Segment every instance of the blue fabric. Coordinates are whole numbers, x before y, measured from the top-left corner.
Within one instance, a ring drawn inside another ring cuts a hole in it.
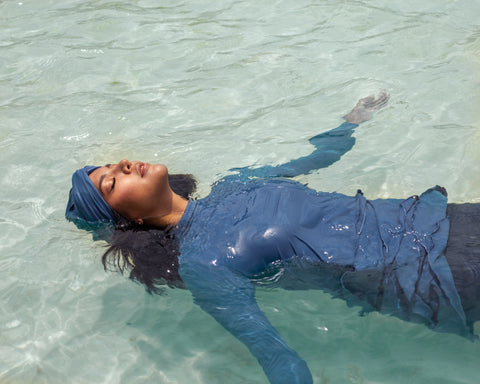
[[[72,176],[72,187],[69,194],[69,198],[66,209],[65,215],[68,220],[74,222],[78,228],[87,230],[93,232],[94,240],[101,239],[108,240],[111,234],[112,228],[115,222],[114,212],[111,208],[105,201],[91,180],[89,174],[99,167],[97,166],[87,166],[77,170]]]
[[[245,168],[235,168],[231,170],[238,172],[238,176],[243,177],[292,177],[302,174],[306,174],[314,170],[327,167],[340,159],[342,155],[350,150],[355,143],[355,139],[352,135],[354,130],[358,125],[345,122],[336,128],[318,135],[309,139],[309,142],[316,147],[313,152],[307,156],[295,159],[287,163],[275,166],[265,166],[257,168],[243,167]]]
[[[465,316],[443,253],[447,241],[449,224],[445,214],[447,200],[438,187],[405,200],[367,200],[360,192],[353,196],[317,192],[291,180],[256,178],[271,176],[293,176],[326,166],[338,160],[353,144],[352,132],[356,125],[345,124],[336,129],[311,139],[316,148],[312,154],[280,166],[253,169],[243,168],[215,184],[209,196],[197,201],[190,201],[177,229],[180,245],[180,274],[196,303],[246,345],[262,366],[271,383],[312,383],[312,377],[305,362],[284,341],[257,305],[255,298],[255,286],[266,282],[289,289],[313,288],[322,289],[356,304],[360,303],[368,310],[374,309],[413,321],[422,321],[439,330],[466,332]]]

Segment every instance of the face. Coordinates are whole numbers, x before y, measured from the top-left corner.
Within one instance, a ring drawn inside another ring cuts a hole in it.
[[[104,200],[116,211],[128,219],[133,220],[144,219],[153,216],[156,210],[161,204],[162,197],[170,188],[168,184],[168,170],[163,164],[150,164],[137,161],[129,161],[125,159],[116,164],[108,164],[93,171],[89,176],[93,183],[99,191]]]

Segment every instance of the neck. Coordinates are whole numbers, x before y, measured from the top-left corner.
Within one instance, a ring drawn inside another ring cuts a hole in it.
[[[162,204],[162,205],[155,214],[151,217],[143,219],[145,224],[146,224],[163,228],[177,225],[184,213],[188,204],[188,200],[178,195],[172,192],[166,204]]]

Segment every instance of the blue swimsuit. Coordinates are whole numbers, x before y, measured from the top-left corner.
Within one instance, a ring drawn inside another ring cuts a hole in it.
[[[309,140],[316,147],[312,154],[279,166],[267,166],[255,169],[243,168],[216,183],[207,197],[190,202],[176,230],[180,243],[179,272],[186,286],[192,293],[196,303],[246,345],[259,361],[271,383],[312,383],[312,377],[305,362],[284,341],[257,305],[255,298],[255,284],[266,280],[278,286],[289,289],[315,288],[324,290],[349,301],[356,300],[367,310],[376,310],[413,321],[423,321],[438,330],[466,333],[465,317],[450,270],[443,253],[448,238],[449,224],[445,214],[447,201],[439,187],[405,200],[367,200],[359,190],[354,197],[335,193],[316,192],[299,183],[281,177],[291,177],[330,165],[352,148],[354,124],[344,123],[339,127]]]

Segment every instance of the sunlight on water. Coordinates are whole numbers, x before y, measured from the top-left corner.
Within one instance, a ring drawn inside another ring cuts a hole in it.
[[[447,188],[451,202],[480,201],[479,145],[480,3],[475,1],[428,0],[417,2],[283,0],[263,2],[229,1],[169,2],[165,5],[156,1],[0,0],[0,151],[2,192],[0,196],[0,383],[266,383],[261,367],[241,344],[192,303],[190,293],[172,289],[163,297],[149,297],[142,288],[117,275],[104,273],[99,260],[103,248],[63,219],[72,171],[86,164],[102,164],[127,158],[167,164],[171,172],[192,172],[199,180],[199,196],[207,195],[211,183],[234,167],[281,163],[310,152],[307,138],[336,126],[360,97],[385,89],[393,95],[388,107],[356,130],[357,145],[333,166],[297,179],[317,189],[352,194],[360,187],[368,198],[405,197],[439,183]],[[358,309],[318,291],[289,292],[264,289],[258,291],[259,304],[289,344],[307,361],[316,383],[477,383],[480,344],[375,313],[359,316]]]

